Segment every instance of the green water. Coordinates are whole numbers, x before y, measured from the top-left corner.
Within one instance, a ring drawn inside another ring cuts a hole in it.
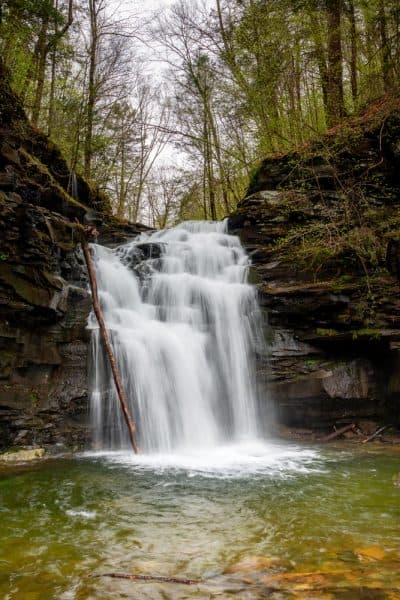
[[[305,461],[287,460],[280,469],[279,458],[271,465],[249,468],[205,470],[195,465],[176,467],[161,462],[133,465],[126,459],[103,457],[82,457],[55,460],[0,471],[0,598],[30,600],[63,600],[123,598],[166,599],[201,598],[400,598],[400,488],[394,485],[394,476],[400,472],[400,451],[367,449],[314,448]],[[189,586],[166,583],[141,583],[105,578],[89,578],[89,574],[110,571],[202,579],[200,584]]]

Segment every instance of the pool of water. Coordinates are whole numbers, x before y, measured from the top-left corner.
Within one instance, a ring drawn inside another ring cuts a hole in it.
[[[400,488],[395,485],[400,469],[400,452],[394,448],[327,448],[274,444],[252,444],[218,449],[211,453],[135,457],[129,454],[90,454],[4,469],[0,473],[0,597],[9,600],[141,598],[145,599],[226,598],[254,599],[263,598],[400,598]],[[154,582],[136,582],[106,577],[92,578],[92,573],[127,573],[197,579],[199,583],[188,585]]]

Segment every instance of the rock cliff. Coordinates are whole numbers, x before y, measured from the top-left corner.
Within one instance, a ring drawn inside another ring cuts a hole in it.
[[[70,172],[66,163],[59,151],[46,136],[29,125],[21,105],[10,89],[5,74],[0,65],[0,448],[13,445],[46,444],[60,444],[78,448],[86,442],[88,337],[85,328],[91,301],[86,290],[85,271],[79,247],[80,230],[77,224],[90,209],[95,210],[105,222],[102,233],[104,243],[121,241],[140,232],[143,228],[117,222],[112,216],[107,198],[81,178]],[[70,194],[74,182],[74,198]]]
[[[265,159],[255,174],[247,194],[229,221],[230,230],[239,235],[252,256],[253,276],[258,283],[261,301],[268,319],[267,334],[270,352],[268,357],[260,357],[259,368],[262,375],[268,374],[268,393],[273,400],[278,423],[291,427],[308,427],[321,430],[349,422],[361,422],[367,430],[370,421],[384,421],[399,425],[400,389],[400,293],[398,279],[399,270],[400,198],[400,99],[386,97],[368,107],[364,114],[330,131],[319,140],[289,154]]]

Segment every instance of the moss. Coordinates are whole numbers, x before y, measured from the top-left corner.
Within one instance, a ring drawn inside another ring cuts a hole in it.
[[[0,122],[7,123],[25,120],[26,118],[21,102],[13,93],[9,84],[9,79],[7,71],[0,58]]]
[[[332,337],[340,334],[339,333],[337,330],[333,329],[317,328],[315,331],[316,335],[324,337]]]
[[[40,174],[45,178],[45,183],[51,188],[57,191],[57,192],[67,204],[70,204],[77,208],[82,209],[85,213],[88,209],[88,207],[72,197],[67,193],[55,179],[46,166],[36,158],[26,151],[26,150],[22,148],[19,150],[20,154],[26,159],[28,165],[32,167]]]
[[[32,391],[29,397],[29,399],[34,406],[37,406],[39,403],[40,399],[37,391],[33,390],[35,391]]]
[[[248,271],[248,283],[256,285],[261,283],[262,281],[259,275],[256,270],[252,267],[250,267]]]
[[[355,340],[360,337],[365,337],[378,339],[382,337],[382,329],[365,328],[361,328],[356,330],[351,330],[350,333],[352,336],[353,340]]]
[[[249,181],[248,190],[246,195],[251,195],[249,194],[254,193],[249,190],[256,190],[259,177],[262,171],[263,163],[261,163],[257,162],[256,164],[252,165],[249,175]]]

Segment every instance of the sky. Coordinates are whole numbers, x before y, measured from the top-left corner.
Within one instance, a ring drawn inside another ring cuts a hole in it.
[[[113,4],[128,15],[132,15],[132,19],[147,18],[154,11],[165,8],[174,4],[178,0],[110,0],[111,6]],[[155,41],[152,43],[140,43],[136,46],[138,50],[144,57],[146,62],[150,60],[148,72],[153,81],[159,81],[162,86],[163,75],[165,75],[166,63],[162,61],[163,49]],[[183,165],[186,159],[185,155],[174,146],[172,142],[167,144],[156,161],[158,166],[169,167],[173,170],[177,167]]]
[[[167,6],[173,3],[176,0],[142,0],[142,2],[137,3],[147,10],[148,9],[150,10],[155,9],[161,7]]]

